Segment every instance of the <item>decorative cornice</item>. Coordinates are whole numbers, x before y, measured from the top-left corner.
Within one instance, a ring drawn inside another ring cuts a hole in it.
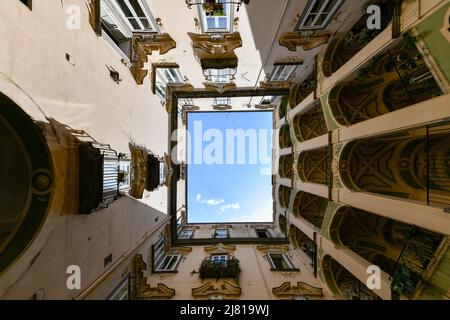
[[[260,81],[260,87],[264,89],[290,89],[293,83],[291,82],[293,81],[282,81],[278,82],[264,81]]]
[[[216,286],[212,282],[208,282],[199,287],[192,289],[192,295],[195,297],[207,297],[212,295],[216,295],[233,296],[233,297],[241,295],[241,288],[233,285],[226,281],[224,281]]]
[[[279,40],[279,45],[284,46],[289,49],[288,50],[292,51],[296,51],[297,46],[301,46],[306,51],[313,49],[321,45],[328,43],[330,36],[329,32],[320,31],[318,32],[289,32],[282,34]]]
[[[206,90],[215,91],[219,92],[217,93],[222,93],[226,91],[232,90],[237,88],[236,84],[234,83],[228,83],[224,84],[220,83],[211,83],[205,82],[204,85]]]
[[[215,224],[214,226],[213,224],[211,228],[214,229],[230,229],[234,226],[231,224]]]
[[[194,106],[183,106],[182,109],[182,122],[185,127],[187,120],[187,112],[193,111],[197,111],[201,109],[200,108],[199,106],[192,105]]]
[[[297,282],[297,286],[291,286],[291,282],[285,282],[278,287],[273,288],[272,291],[273,294],[280,298],[288,298],[298,296],[314,296],[319,297],[323,296],[322,288],[312,286],[304,282]]]
[[[289,246],[281,245],[259,245],[257,246],[257,250],[258,250],[265,254],[271,252],[281,252],[285,253],[289,252]]]
[[[274,109],[276,108],[276,105],[272,104],[257,104],[256,106],[255,104],[255,109],[265,110]]]
[[[230,105],[213,105],[213,110],[223,111],[232,109],[232,106]]]
[[[146,265],[142,258],[142,254],[137,254],[134,258],[133,262],[134,282],[135,289],[134,292],[134,299],[169,299],[175,295],[175,289],[170,288],[163,284],[159,282],[153,289],[147,282],[147,278],[143,276],[143,271],[147,269]]]
[[[234,32],[221,35],[213,34],[197,34],[189,32],[188,35],[192,41],[192,46],[201,50],[209,54],[217,55],[221,55],[231,53],[237,48],[242,47],[242,40],[239,32]]]
[[[153,51],[159,50],[159,54],[162,55],[166,53],[172,49],[176,47],[176,43],[170,35],[166,33],[160,34],[156,34],[138,33],[133,35],[132,40],[132,48],[133,52],[132,65],[130,68],[131,73],[135,79],[137,84],[142,84],[145,77],[148,73],[148,70],[144,70],[144,63],[148,62],[148,55],[151,55]]]
[[[234,245],[227,245],[220,243],[218,244],[213,246],[209,246],[204,248],[204,251],[208,253],[217,252],[226,252],[230,253],[236,250],[236,246]]]
[[[169,254],[187,254],[193,251],[192,247],[183,246],[181,247],[170,247],[170,249],[168,251]]]

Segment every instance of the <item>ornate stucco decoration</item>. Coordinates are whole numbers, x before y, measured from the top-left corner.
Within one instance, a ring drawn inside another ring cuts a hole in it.
[[[281,245],[258,245],[257,248],[257,250],[261,251],[264,255],[265,254],[273,252],[280,252],[285,253],[289,252],[289,246]]]
[[[213,108],[213,110],[223,111],[232,109],[232,106],[230,105],[214,105]]]
[[[147,279],[142,272],[147,269],[147,267],[140,254],[137,254],[134,258],[133,262],[134,282],[134,299],[169,299],[175,295],[175,289],[170,288],[163,284],[159,282],[156,287],[152,287],[147,283]]]
[[[237,48],[242,47],[242,40],[240,36],[239,32],[236,32],[224,34],[197,34],[188,32],[188,36],[192,39],[192,46],[195,48],[200,49],[209,54],[217,55],[231,53]]]
[[[319,297],[323,296],[322,288],[312,286],[304,282],[297,282],[297,286],[291,286],[291,282],[285,282],[278,287],[273,288],[272,291],[273,294],[280,298],[289,298],[299,296],[312,296]]]
[[[144,78],[148,75],[148,70],[144,70],[144,63],[148,62],[148,55],[151,55],[153,51],[159,50],[159,54],[162,55],[166,53],[172,49],[176,47],[176,43],[170,35],[166,33],[160,34],[137,33],[132,36],[132,48],[133,52],[132,63],[130,70],[137,83],[138,84],[142,84]]]
[[[234,245],[227,245],[220,243],[218,244],[213,246],[209,246],[204,248],[204,251],[209,254],[210,253],[215,253],[222,252],[230,254],[234,252],[236,250],[236,246]]]
[[[226,91],[232,90],[237,88],[236,84],[234,83],[211,83],[205,82],[204,85],[206,90],[217,91],[218,93],[222,93]]]
[[[313,49],[321,45],[328,43],[330,36],[330,32],[321,31],[316,32],[289,32],[282,34],[279,40],[279,44],[286,47],[291,51],[296,51],[297,46],[301,46],[305,51]]]
[[[101,14],[100,16],[101,9],[100,4],[100,0],[88,0],[86,4],[87,7],[89,12],[89,22],[91,25],[96,34],[99,36],[102,34],[101,23]]]
[[[167,85],[166,90],[166,109],[169,115],[171,115],[174,106],[173,105],[172,92],[177,91],[183,92],[192,91],[194,90],[194,86],[189,83],[171,83]]]
[[[289,80],[287,81],[274,82],[266,81],[260,81],[260,87],[264,89],[290,89],[293,84],[291,80],[290,82]]]
[[[333,176],[333,187],[336,188],[343,188],[343,185],[340,178],[339,161],[340,155],[344,144],[343,143],[333,144],[333,160],[332,158],[331,168]]]
[[[241,295],[241,288],[233,285],[226,281],[224,281],[219,284],[215,286],[212,282],[208,282],[199,287],[192,289],[192,295],[195,297],[207,297],[213,295],[221,295],[225,296],[234,297]]]

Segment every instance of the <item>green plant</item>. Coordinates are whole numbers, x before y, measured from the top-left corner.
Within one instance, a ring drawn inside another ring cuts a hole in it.
[[[198,271],[201,279],[210,278],[214,278],[216,279],[230,277],[237,279],[239,278],[240,271],[240,263],[238,259],[234,257],[222,263],[213,262],[209,259],[203,260]]]
[[[128,172],[123,171],[119,171],[118,176],[118,181],[121,183],[126,182],[128,177]]]

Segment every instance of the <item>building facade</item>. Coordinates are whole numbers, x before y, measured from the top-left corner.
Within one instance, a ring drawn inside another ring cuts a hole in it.
[[[244,299],[337,300],[450,299],[450,64],[450,2],[446,0],[368,1],[346,0],[273,1],[89,0],[40,1],[6,0],[0,2],[0,30],[4,43],[0,47],[0,171],[0,299]],[[189,177],[186,153],[173,151],[187,142],[182,133],[190,113],[201,111],[273,111],[273,222],[190,223],[187,217],[186,182]]]

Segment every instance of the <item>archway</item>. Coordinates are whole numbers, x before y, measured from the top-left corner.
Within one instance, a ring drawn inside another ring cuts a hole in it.
[[[293,155],[291,154],[288,155],[280,157],[279,164],[279,170],[280,176],[284,178],[291,179],[293,176]]]
[[[321,228],[328,204],[328,200],[324,198],[305,192],[300,191],[296,193],[294,198],[292,212],[294,216],[303,218],[315,226]]]
[[[290,199],[291,191],[292,189],[283,185],[280,185],[278,193],[279,202],[281,207],[284,208],[288,208],[290,203]]]
[[[327,133],[327,128],[324,116],[320,102],[318,102],[315,106],[306,112],[299,114],[295,116],[293,122],[293,126],[296,138],[299,142],[303,142],[323,135]]]
[[[323,148],[305,151],[299,154],[297,164],[297,170],[299,178],[304,182],[311,182],[321,184],[328,184],[330,177],[330,164],[331,166],[330,156],[331,156],[327,147]]]
[[[322,259],[321,268],[322,273],[326,284],[332,293],[343,296],[350,300],[380,300],[380,298],[364,284],[329,255],[325,255]]]
[[[280,149],[283,149],[292,147],[292,142],[290,134],[290,129],[289,124],[285,124],[280,128],[279,139],[279,143]]]
[[[0,157],[0,168],[1,172],[0,187],[0,273],[6,270],[25,250],[29,246],[41,227],[46,217],[53,185],[53,174],[51,158],[44,136],[29,116],[24,112],[11,100],[0,93],[0,147],[2,151]]]
[[[289,230],[289,236],[291,244],[297,249],[301,250],[310,258],[311,262],[312,265],[313,263],[314,255],[315,255],[314,251],[315,249],[314,242],[298,228],[295,225],[291,224]]]

